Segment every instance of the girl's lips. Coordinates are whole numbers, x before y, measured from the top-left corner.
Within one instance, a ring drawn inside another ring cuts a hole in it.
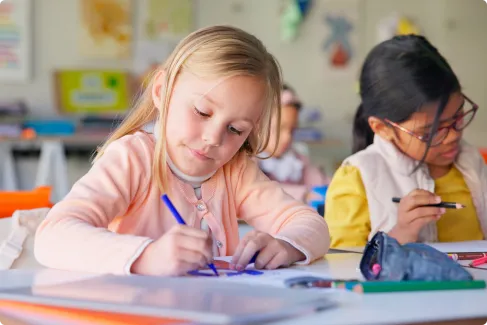
[[[455,158],[457,155],[459,151],[459,148],[457,147],[454,148],[448,151],[441,154],[441,156],[445,157],[446,158]]]
[[[192,154],[192,155],[201,160],[207,160],[212,159],[204,154],[206,153],[201,152],[203,151],[196,150],[189,148],[191,149],[189,149]]]

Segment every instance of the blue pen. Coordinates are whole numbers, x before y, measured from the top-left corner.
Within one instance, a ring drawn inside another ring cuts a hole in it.
[[[175,218],[178,223],[182,225],[186,225],[186,223],[172,203],[166,194],[163,194],[161,198]],[[211,263],[207,266],[216,274],[214,275],[219,276],[219,274],[216,268],[213,263]]]
[[[257,257],[260,252],[261,251],[257,251],[254,255],[249,262],[249,264],[255,263]]]

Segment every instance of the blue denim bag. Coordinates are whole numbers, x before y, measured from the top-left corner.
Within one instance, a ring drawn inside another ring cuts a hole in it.
[[[428,245],[420,243],[410,243],[403,245],[399,244],[395,239],[382,232],[378,232],[366,245],[363,256],[360,263],[360,270],[365,279],[370,280],[393,281],[453,281],[451,280],[466,281],[473,280],[473,276],[459,264],[450,258],[444,253],[439,251]],[[375,266],[377,263],[379,267]]]

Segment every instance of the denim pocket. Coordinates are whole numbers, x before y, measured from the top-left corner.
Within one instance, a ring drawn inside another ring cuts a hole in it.
[[[399,244],[395,239],[382,232],[378,232],[366,245],[363,256],[360,263],[360,269],[363,276],[368,280],[397,281],[405,281],[409,280],[424,281],[441,281],[460,280],[467,281],[473,279],[472,275],[460,265],[456,262],[449,258],[447,254],[439,251],[428,245],[420,243],[411,243],[403,245]]]

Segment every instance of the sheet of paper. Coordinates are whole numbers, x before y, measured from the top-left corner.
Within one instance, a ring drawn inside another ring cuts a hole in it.
[[[204,278],[205,274],[210,279],[220,281],[239,283],[243,283],[253,285],[262,285],[280,287],[286,287],[286,280],[293,279],[293,278],[310,276],[325,279],[331,279],[331,275],[324,273],[318,273],[292,268],[282,268],[274,270],[257,270],[253,264],[248,265],[246,269],[247,272],[238,272],[228,269],[228,261],[229,263],[232,257],[221,257],[215,258],[215,265],[217,268],[220,276],[218,277],[214,276],[211,270],[207,269],[199,271],[200,275],[201,273]]]
[[[455,242],[433,243],[427,243],[431,246],[438,250],[446,253],[465,252],[487,252],[487,241],[485,240],[483,241],[473,241]]]

